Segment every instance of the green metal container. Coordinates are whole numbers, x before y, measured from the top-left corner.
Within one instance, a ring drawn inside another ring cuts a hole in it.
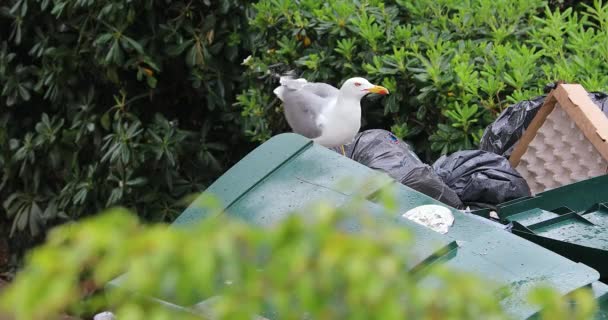
[[[504,223],[513,223],[513,233],[525,238],[574,261],[585,263],[600,272],[602,281],[608,281],[608,174],[575,183],[541,193],[535,196],[515,200],[499,205],[496,211],[498,215]],[[487,215],[487,210],[482,213]]]
[[[432,204],[446,207],[442,203],[387,178],[368,186],[366,206],[373,212],[380,209],[373,193],[386,184],[393,184],[396,190],[398,213],[389,221],[412,231],[416,238],[415,254],[418,260],[417,268],[423,268],[430,263],[441,262],[453,268],[473,273],[511,287],[512,294],[501,302],[507,312],[517,318],[524,319],[532,316],[539,310],[526,303],[528,290],[539,284],[549,284],[564,295],[582,287],[592,287],[599,300],[608,297],[607,290],[603,284],[598,282],[599,273],[586,265],[574,262],[520,237],[514,235],[476,216],[463,213],[453,208],[448,208],[456,219],[446,235],[401,217],[401,213],[420,206]],[[313,202],[324,200],[339,205],[346,203],[353,197],[354,191],[350,186],[338,184],[344,179],[355,178],[364,179],[381,174],[326,148],[314,144],[309,140],[294,134],[283,134],[274,137],[249,154],[222,176],[205,191],[220,198],[226,214],[253,224],[265,226],[274,224],[284,219],[293,211]],[[174,222],[175,226],[187,225],[200,220],[213,218],[212,213],[193,204]],[[353,231],[360,227],[353,225]]]

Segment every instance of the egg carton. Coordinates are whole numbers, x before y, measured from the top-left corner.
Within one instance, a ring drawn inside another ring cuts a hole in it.
[[[603,113],[591,100],[582,86],[571,84],[561,84],[547,96],[544,104],[529,126],[516,146],[510,158],[510,162],[528,183],[531,191],[534,194],[608,173],[608,119]]]

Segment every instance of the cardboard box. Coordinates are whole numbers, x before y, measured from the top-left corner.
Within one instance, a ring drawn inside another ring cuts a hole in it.
[[[583,87],[577,84],[559,84],[547,97],[543,105],[516,145],[510,158],[510,163],[527,181],[533,194],[608,173],[608,119],[604,114],[592,101]]]

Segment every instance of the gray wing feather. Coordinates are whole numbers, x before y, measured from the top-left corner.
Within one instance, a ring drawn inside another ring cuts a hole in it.
[[[335,97],[339,94],[339,90],[336,88],[328,84],[324,83],[309,83],[302,88],[302,89],[315,94],[323,98],[331,98]]]
[[[287,87],[283,93],[284,111],[286,119],[293,131],[310,139],[316,138],[321,136],[323,128],[317,123],[317,118],[333,99],[337,97],[339,90],[330,85],[322,83],[307,83],[298,89],[294,90]]]

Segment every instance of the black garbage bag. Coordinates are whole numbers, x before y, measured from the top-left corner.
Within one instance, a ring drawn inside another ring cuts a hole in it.
[[[345,146],[345,152],[348,157],[368,167],[385,172],[395,180],[409,187],[455,208],[463,208],[462,203],[454,191],[450,189],[434,171],[430,166],[423,163],[411,149],[409,145],[399,139],[390,132],[385,130],[376,129],[361,132],[357,135],[352,143]],[[341,153],[340,147],[332,149],[335,151]]]
[[[479,149],[497,154],[509,158],[515,145],[522,136],[524,132],[535,116],[545,100],[545,96],[541,96],[530,100],[525,100],[506,108],[491,125],[486,128],[480,142]]]
[[[546,96],[544,95],[529,100],[525,100],[506,108],[491,125],[486,128],[480,142],[479,149],[497,154],[509,158],[516,144],[523,134],[525,130],[531,122],[544,102]],[[608,116],[608,95],[601,92],[592,92],[588,95],[594,103]],[[549,91],[555,88],[555,83],[545,87],[545,91]]]
[[[522,197],[532,195],[527,183],[518,172],[513,169],[506,158],[493,153],[480,150],[468,150],[454,153],[448,156],[442,156],[433,165],[433,169],[443,180],[446,185],[456,192],[463,204],[473,209],[491,208],[495,209],[497,204]]]

